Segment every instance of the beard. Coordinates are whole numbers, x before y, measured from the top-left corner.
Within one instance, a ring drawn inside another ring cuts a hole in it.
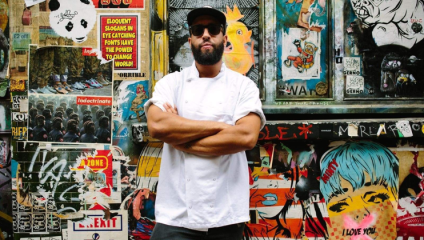
[[[191,44],[191,48],[195,61],[202,65],[213,65],[219,62],[222,58],[222,57],[224,50],[224,42],[222,41],[216,45],[212,44],[212,49],[209,50],[211,51],[202,52],[201,48],[201,44],[197,47],[192,44],[194,43]]]

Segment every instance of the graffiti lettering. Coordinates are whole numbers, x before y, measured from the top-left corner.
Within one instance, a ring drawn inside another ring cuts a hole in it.
[[[412,127],[413,131],[420,131],[421,129],[421,125],[419,124],[414,123],[413,125],[412,123]]]
[[[342,133],[347,133],[348,129],[348,127],[347,125],[345,129],[344,130],[342,126],[339,127],[338,135],[341,136],[344,134]]]
[[[275,140],[273,139],[283,140],[296,139],[297,137],[297,136],[294,132],[291,138],[286,138],[283,136],[289,134],[283,130],[287,130],[290,128],[282,127],[277,127],[279,134],[275,134],[277,135],[271,137],[269,136],[270,132],[267,125],[266,127],[265,125],[264,130],[267,132],[265,133],[261,131],[259,134],[259,136],[258,140]]]
[[[323,183],[327,183],[329,179],[334,173],[334,172],[339,165],[337,164],[336,159],[333,159],[331,163],[329,164],[328,168],[325,173],[322,179],[325,182]]]
[[[366,136],[377,136],[377,133],[374,133],[373,135],[372,131],[372,127],[369,127],[369,131],[367,134],[366,129],[366,127],[362,125],[359,126],[360,130],[360,135],[361,137]]]
[[[305,139],[309,138],[308,137],[308,132],[309,134],[313,133],[309,130],[312,126],[311,124],[306,127],[304,123],[303,126],[297,128],[302,131],[300,133],[299,135],[305,135]]]

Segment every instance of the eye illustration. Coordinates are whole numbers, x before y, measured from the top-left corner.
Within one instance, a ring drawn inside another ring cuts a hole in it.
[[[239,35],[242,35],[243,33],[243,31],[239,29],[239,31],[238,29],[236,33]]]
[[[337,213],[343,212],[348,206],[349,208],[349,204],[344,201],[341,201],[329,207],[329,211],[330,210]]]

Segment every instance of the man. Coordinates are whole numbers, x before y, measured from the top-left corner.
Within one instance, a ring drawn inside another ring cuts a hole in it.
[[[249,174],[246,157],[244,151],[255,146],[260,130],[266,122],[261,107],[258,88],[251,80],[227,68],[222,61],[222,55],[227,42],[227,37],[225,33],[226,19],[223,13],[211,8],[206,7],[192,10],[187,17],[190,33],[189,41],[195,61],[192,66],[181,71],[166,76],[157,83],[152,98],[144,105],[148,121],[148,129],[151,136],[165,142],[163,150],[155,210],[156,224],[151,240],[166,239],[201,239],[207,235],[209,239],[241,239],[245,222],[249,220]]]

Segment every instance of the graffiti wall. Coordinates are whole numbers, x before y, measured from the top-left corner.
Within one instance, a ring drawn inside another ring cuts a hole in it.
[[[374,3],[351,0],[352,1],[335,1],[335,9],[339,9],[336,16],[342,22],[343,26],[335,31],[336,51],[344,59],[337,64],[343,64],[343,76],[345,80],[345,98],[398,99],[423,98],[423,81],[420,80],[424,57],[422,47],[424,35],[422,28],[422,19],[424,15],[423,1],[374,1]]]
[[[223,60],[227,67],[248,77],[254,81],[258,86],[262,85],[260,78],[260,68],[262,67],[259,58],[260,50],[260,18],[259,1],[210,1],[208,6],[218,9],[225,13],[227,21],[227,26],[226,31],[228,38],[228,42],[224,49]],[[194,3],[180,0],[170,2],[169,9],[169,66],[170,72],[179,71],[184,68],[192,65],[194,61],[191,48],[188,43],[189,31],[186,16],[190,10],[199,7],[203,7],[204,3]]]
[[[101,239],[150,239],[155,223],[155,206],[163,143],[151,137],[147,128],[144,104],[152,95],[156,83],[168,73],[193,65],[186,14],[193,9],[208,4],[226,14],[228,43],[224,48],[223,60],[228,67],[250,78],[259,88],[266,113],[296,112],[305,113],[331,113],[367,111],[398,112],[422,112],[423,90],[423,31],[424,3],[420,0],[401,1],[359,0],[326,1],[318,0],[224,0],[220,1],[66,0],[0,0],[0,239],[46,240]],[[386,239],[409,240],[423,238],[424,125],[422,119],[381,120],[368,121],[270,122],[260,131],[257,146],[246,153],[249,168],[250,196],[250,219],[246,224],[244,239],[259,240],[282,239]]]

